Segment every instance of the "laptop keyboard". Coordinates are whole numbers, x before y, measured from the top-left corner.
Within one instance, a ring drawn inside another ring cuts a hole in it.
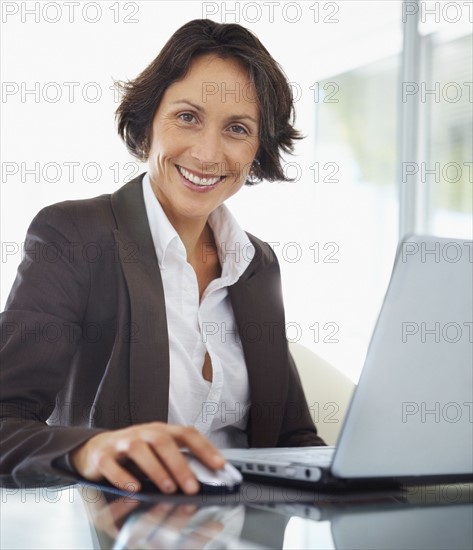
[[[287,452],[282,452],[274,456],[278,458],[278,460],[303,464],[313,466],[328,466],[331,464],[335,448],[326,449],[328,448],[320,448],[322,449],[294,450]]]
[[[237,450],[237,458],[242,461],[248,461],[263,464],[292,463],[296,463],[304,465],[326,467],[330,466],[335,451],[335,447],[311,447],[295,448],[275,448],[253,449]],[[225,450],[225,454],[230,460],[234,458],[232,450]]]

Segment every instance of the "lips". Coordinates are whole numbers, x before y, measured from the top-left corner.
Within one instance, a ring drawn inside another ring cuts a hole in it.
[[[194,185],[202,187],[210,187],[215,185],[221,181],[226,177],[224,176],[218,176],[207,174],[198,175],[195,173],[188,170],[182,166],[176,165],[178,172],[189,182]]]

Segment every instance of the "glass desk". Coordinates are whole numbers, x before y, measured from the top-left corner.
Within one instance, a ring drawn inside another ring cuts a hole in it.
[[[245,482],[238,493],[187,497],[183,495],[164,496],[156,493],[126,495],[90,484],[57,485],[57,480],[42,479],[39,483],[15,485],[10,477],[0,477],[1,489],[0,520],[0,546],[1,550],[42,548],[113,549],[158,548],[259,549],[265,548],[358,549],[456,549],[473,549],[473,484],[465,483],[406,487],[390,491],[342,494],[314,492],[293,488]]]

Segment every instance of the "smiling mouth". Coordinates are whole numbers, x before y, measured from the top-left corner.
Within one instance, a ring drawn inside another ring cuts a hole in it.
[[[200,177],[184,168],[176,164],[177,169],[182,176],[191,183],[198,186],[207,187],[215,185],[227,177],[225,176],[217,176],[207,175]]]

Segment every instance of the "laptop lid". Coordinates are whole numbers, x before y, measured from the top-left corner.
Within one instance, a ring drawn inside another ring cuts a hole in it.
[[[399,245],[391,279],[371,341],[359,384],[353,396],[339,439],[331,471],[335,476],[347,478],[425,476],[473,474],[473,345],[473,241],[439,238],[428,236],[411,236]]]

